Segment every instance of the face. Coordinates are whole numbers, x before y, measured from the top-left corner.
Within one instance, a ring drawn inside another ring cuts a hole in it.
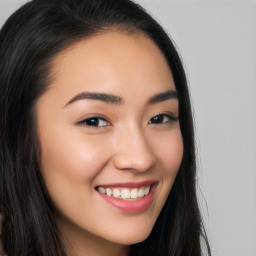
[[[172,187],[183,156],[183,144],[178,117],[178,101],[172,74],[164,57],[153,41],[141,34],[130,34],[118,31],[110,31],[80,42],[65,50],[54,59],[51,72],[54,78],[48,89],[39,99],[36,105],[38,133],[41,149],[41,170],[47,189],[55,207],[57,221],[61,230],[71,236],[97,237],[113,243],[128,245],[142,241],[149,235]]]

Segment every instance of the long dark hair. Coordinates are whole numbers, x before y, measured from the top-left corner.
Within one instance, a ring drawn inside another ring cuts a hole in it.
[[[173,75],[179,100],[180,126],[184,143],[184,156],[173,187],[165,205],[150,235],[145,241],[131,246],[131,256],[144,255],[165,256],[201,256],[201,244],[203,240],[210,256],[210,250],[203,226],[198,206],[196,190],[196,170],[193,125],[189,95],[186,78],[180,58],[171,40],[159,24],[139,5],[129,0],[33,0],[23,6],[10,17],[0,31],[0,154],[1,174],[0,191],[1,195],[0,210],[4,215],[5,219],[2,237],[6,253],[10,256],[62,256],[66,255],[60,232],[54,220],[52,204],[44,184],[39,168],[40,148],[37,136],[35,106],[38,98],[46,91],[51,79],[50,75],[51,61],[57,54],[72,44],[80,40],[111,29],[116,28],[131,32],[140,32],[145,34],[153,40],[166,57]]]

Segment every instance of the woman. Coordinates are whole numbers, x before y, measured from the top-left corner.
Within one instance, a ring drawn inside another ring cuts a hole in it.
[[[205,242],[210,254],[197,203],[195,183],[196,177],[193,128],[189,95],[182,63],[171,41],[161,27],[139,5],[127,0],[34,0],[25,5],[12,15],[3,27],[0,34],[0,77],[1,83],[0,98],[1,120],[0,126],[1,142],[1,209],[4,219],[2,238],[5,251],[9,256],[46,255],[162,255],[201,255],[201,240]]]

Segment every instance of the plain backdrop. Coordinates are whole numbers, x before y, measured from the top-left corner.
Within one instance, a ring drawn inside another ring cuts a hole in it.
[[[256,256],[256,250],[256,113],[256,1],[237,0],[175,0],[138,0],[166,29],[175,42],[183,59],[189,82],[195,119],[198,160],[198,193],[206,227],[214,256]],[[0,26],[14,10],[27,0],[0,0]]]

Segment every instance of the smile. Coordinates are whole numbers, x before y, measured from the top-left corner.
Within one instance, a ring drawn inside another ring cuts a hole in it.
[[[114,188],[106,187],[108,188],[98,187],[96,188],[100,193],[108,196],[118,198],[124,200],[136,200],[144,197],[149,194],[151,187],[151,185],[148,186],[139,188]]]
[[[114,184],[102,185],[95,187],[98,194],[104,201],[118,209],[124,212],[131,213],[136,213],[143,212],[151,206],[154,201],[155,196],[155,192],[158,182],[154,181],[144,181],[146,182],[132,183],[124,183]]]

